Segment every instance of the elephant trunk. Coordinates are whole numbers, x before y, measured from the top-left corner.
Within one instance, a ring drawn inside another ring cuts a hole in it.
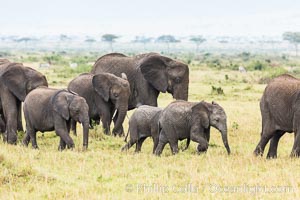
[[[89,120],[85,121],[83,124],[82,122],[83,128],[83,148],[85,151],[88,147],[88,143],[89,131]]]
[[[226,129],[221,131],[222,139],[223,142],[228,154],[228,156],[231,152],[228,142],[227,131],[227,127]]]
[[[119,106],[118,105],[117,110],[118,114],[117,119],[115,122],[115,125],[113,130],[113,134],[117,134],[122,135],[123,133],[123,129],[122,125],[126,116],[128,107],[127,101],[122,101],[127,103]]]

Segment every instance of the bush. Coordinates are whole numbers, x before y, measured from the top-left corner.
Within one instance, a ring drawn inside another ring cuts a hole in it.
[[[222,88],[220,87],[218,87],[212,86],[211,94],[222,95],[224,95],[224,92]]]
[[[252,62],[247,68],[249,70],[257,70],[261,71],[265,69],[266,69],[266,64],[263,63],[259,61],[254,61],[256,62]]]

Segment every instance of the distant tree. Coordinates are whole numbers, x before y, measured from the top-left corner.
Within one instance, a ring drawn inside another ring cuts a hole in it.
[[[35,39],[28,37],[22,37],[17,39],[14,41],[19,42],[25,42],[26,43]]]
[[[196,45],[196,52],[200,51],[199,50],[199,48],[200,44],[206,41],[206,39],[199,35],[197,36],[192,36],[190,39],[190,41],[194,42]]]
[[[156,40],[156,42],[166,43],[167,45],[167,50],[169,54],[169,49],[170,43],[177,43],[181,41],[176,39],[175,38],[175,37],[171,35],[163,35],[159,36]]]
[[[31,42],[37,41],[37,39],[30,37],[20,37],[22,38],[18,38],[14,40],[15,42],[19,43],[23,43],[25,46],[26,48],[29,42]]]
[[[151,42],[152,40],[152,38],[150,37],[140,36],[136,36],[134,40],[132,41],[135,43],[142,43],[144,47],[144,51],[146,48],[146,44]]]
[[[96,42],[96,40],[92,38],[87,38],[84,42],[88,44],[89,48],[91,48],[92,44]]]
[[[113,43],[116,42],[114,41],[120,37],[113,34],[105,34],[103,35],[102,36],[102,41],[109,43],[111,51],[112,53],[113,51]]]
[[[68,36],[64,34],[61,34],[59,37],[61,41],[66,41],[71,40],[71,37]]]
[[[296,56],[298,56],[298,45],[300,42],[300,32],[286,32],[284,33],[283,34],[283,39],[289,41],[290,43],[295,45]]]

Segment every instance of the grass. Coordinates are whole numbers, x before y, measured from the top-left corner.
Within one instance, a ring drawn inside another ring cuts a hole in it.
[[[134,153],[134,147],[127,152],[121,153],[120,149],[125,144],[122,138],[103,135],[100,125],[90,132],[89,149],[85,152],[81,151],[82,143],[82,134],[80,125],[77,138],[71,134],[76,146],[74,150],[57,151],[59,139],[54,132],[39,133],[37,139],[40,149],[36,150],[24,147],[20,144],[14,146],[0,143],[0,199],[7,199],[277,199],[283,196],[287,199],[299,199],[300,174],[296,172],[299,167],[299,159],[293,159],[289,157],[294,139],[292,134],[286,134],[280,141],[278,151],[278,159],[267,160],[263,157],[254,157],[253,152],[260,138],[261,120],[259,108],[259,100],[265,87],[265,84],[258,84],[259,79],[264,73],[255,71],[244,74],[234,71],[225,70],[218,71],[205,68],[194,68],[190,74],[190,82],[189,101],[216,101],[225,109],[228,119],[229,142],[232,152],[231,156],[227,155],[218,131],[212,129],[210,145],[207,153],[199,155],[196,152],[196,143],[192,142],[188,150],[173,156],[168,145],[165,148],[161,157],[152,156],[152,139],[147,139],[143,145],[141,153]],[[45,72],[51,85],[58,87],[66,87],[70,77],[61,77],[51,68]],[[164,107],[172,101],[171,95],[162,93],[159,97],[159,106]],[[220,87],[224,90],[224,95],[211,94],[211,86]],[[128,127],[128,117],[124,124],[126,131]],[[184,147],[186,141],[182,141],[179,146]],[[128,115],[132,114],[131,110]],[[56,81],[53,85],[52,81]]]

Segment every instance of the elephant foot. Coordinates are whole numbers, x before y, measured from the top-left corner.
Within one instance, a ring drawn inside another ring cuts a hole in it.
[[[263,152],[261,148],[260,147],[256,147],[256,149],[254,151],[254,155],[257,156],[263,156]]]
[[[269,153],[268,153],[266,158],[269,159],[276,159],[277,158],[277,154]]]
[[[72,144],[67,144],[67,148],[69,149],[73,149],[75,147],[74,143],[70,143]]]
[[[154,155],[160,157],[162,152],[163,151],[158,150],[155,150],[155,151]]]
[[[34,149],[38,149],[40,148],[36,145],[33,145],[32,148]]]
[[[121,148],[121,152],[127,151],[128,150],[127,145],[127,144]]]
[[[114,130],[112,131],[114,136],[118,136],[121,137],[125,136],[124,130],[123,129],[121,130],[112,129]]]
[[[23,146],[28,147],[29,141],[24,139],[22,142],[22,144]]]
[[[58,147],[59,152],[60,151],[64,151],[62,150],[66,149],[66,144],[65,143],[61,143]]]
[[[7,139],[8,144],[16,145],[17,143],[17,136],[13,136]]]
[[[88,147],[88,145],[83,145],[83,151],[87,151]]]
[[[291,157],[296,157],[296,158],[300,157],[300,149],[297,149],[293,150],[290,156]]]
[[[208,148],[208,144],[206,145],[202,145],[198,144],[197,148],[197,152],[198,154],[205,153],[206,152]]]

